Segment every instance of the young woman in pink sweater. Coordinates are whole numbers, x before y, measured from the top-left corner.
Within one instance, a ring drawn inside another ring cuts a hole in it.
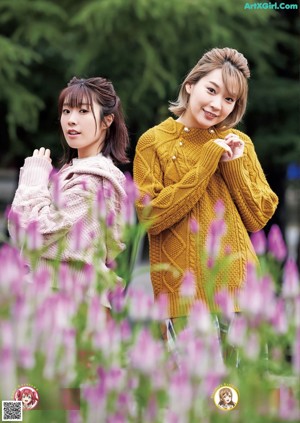
[[[122,231],[121,207],[126,195],[124,188],[124,175],[115,165],[128,162],[126,151],[128,144],[128,134],[123,115],[120,101],[111,82],[101,77],[78,79],[74,77],[61,92],[58,101],[58,106],[65,153],[62,167],[58,173],[54,172],[51,162],[51,153],[49,149],[42,147],[34,151],[32,156],[26,158],[20,173],[19,183],[9,215],[9,227],[10,235],[19,247],[28,246],[34,230],[39,243],[40,258],[37,265],[38,269],[47,269],[51,275],[51,284],[59,289],[67,272],[76,278],[76,282],[90,285],[86,288],[91,292],[95,288],[97,277],[88,277],[87,269],[93,269],[95,275],[111,275],[110,266],[116,256],[124,247],[121,239]],[[20,228],[22,233],[28,235],[24,238],[16,228]],[[106,298],[102,298],[104,305],[109,305]]]

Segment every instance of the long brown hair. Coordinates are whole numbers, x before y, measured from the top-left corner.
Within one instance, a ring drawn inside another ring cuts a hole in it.
[[[100,77],[96,77],[85,79],[80,79],[74,76],[66,87],[60,93],[58,101],[58,112],[60,117],[62,113],[64,103],[67,101],[69,107],[81,107],[82,103],[88,103],[94,116],[96,127],[101,121],[105,121],[105,116],[114,115],[113,121],[106,131],[106,135],[103,147],[101,151],[104,156],[110,156],[113,161],[117,164],[124,164],[129,162],[126,152],[129,145],[129,138],[127,129],[124,118],[121,102],[114,89],[112,82],[107,79]],[[64,156],[62,160],[63,163],[69,163],[73,158],[77,157],[77,150],[69,147],[67,143],[63,139]],[[101,111],[100,116],[95,116],[93,105],[93,101],[97,102],[101,107]]]
[[[189,95],[186,90],[186,84],[196,84],[200,79],[204,77],[210,72],[216,69],[222,69],[222,76],[226,89],[230,94],[237,89],[237,100],[233,110],[227,118],[216,126],[217,128],[225,127],[230,128],[235,126],[242,118],[246,110],[248,90],[248,83],[247,79],[250,77],[250,73],[247,61],[243,54],[232,48],[224,47],[226,48],[214,48],[204,54],[188,74],[181,85],[177,101],[170,103],[169,110],[178,117],[185,113],[189,100]]]

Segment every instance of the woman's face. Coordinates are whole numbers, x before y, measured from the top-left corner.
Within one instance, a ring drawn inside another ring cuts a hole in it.
[[[222,398],[226,404],[230,403],[232,399],[231,395],[229,393],[225,393],[222,397]]]
[[[235,95],[228,93],[223,81],[221,69],[215,69],[202,78],[195,84],[186,84],[185,88],[189,96],[189,100],[186,112],[178,119],[187,126],[205,129],[216,125],[225,120],[234,109],[237,99]]]
[[[27,405],[31,403],[32,397],[30,394],[27,394],[23,393],[22,398],[22,402]]]
[[[64,103],[60,120],[63,133],[67,143],[72,148],[78,150],[78,158],[84,158],[94,156],[98,154],[102,149],[104,142],[107,128],[103,121],[100,123],[101,106],[93,100],[93,105],[94,115],[92,109],[92,108],[89,104],[84,102],[78,107],[72,107],[68,105],[67,98]],[[105,118],[108,125],[112,122],[112,116],[108,116]]]

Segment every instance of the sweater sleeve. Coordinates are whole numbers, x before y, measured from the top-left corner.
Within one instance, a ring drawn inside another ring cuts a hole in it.
[[[89,177],[89,189],[85,187],[81,180],[74,183],[71,188],[63,192],[59,190],[62,204],[58,205],[53,201],[53,196],[50,188],[49,179],[52,168],[52,164],[43,158],[35,157],[30,157],[25,160],[24,166],[21,170],[19,184],[14,197],[8,219],[10,236],[17,242],[13,228],[13,212],[18,213],[21,228],[26,229],[29,222],[36,221],[39,226],[39,232],[43,238],[43,246],[49,245],[65,235],[75,223],[78,220],[88,213],[89,205],[86,197],[90,194],[89,190],[96,190],[96,181]]]
[[[251,232],[255,232],[262,229],[273,215],[276,209],[278,202],[278,197],[271,189],[266,179],[263,171],[259,162],[252,142],[249,137],[237,130],[238,135],[245,141],[245,146],[244,155],[240,158],[226,162],[220,162],[220,170],[224,178],[230,193],[238,209],[246,229]]]
[[[149,233],[155,235],[172,226],[183,218],[194,206],[199,200],[206,189],[211,177],[215,172],[218,166],[219,160],[224,151],[223,148],[214,143],[213,140],[208,141],[203,147],[201,156],[195,167],[190,170],[179,182],[166,186],[163,183],[163,171],[157,151],[154,130],[152,129],[141,136],[137,145],[134,163],[134,179],[140,192],[140,196],[136,204],[139,219],[150,226],[148,230]],[[147,209],[144,208],[147,203]]]

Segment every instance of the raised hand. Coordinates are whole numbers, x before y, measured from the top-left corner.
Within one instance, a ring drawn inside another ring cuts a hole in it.
[[[224,139],[227,145],[229,145],[233,153],[233,156],[229,159],[232,160],[243,156],[244,150],[244,141],[241,140],[238,135],[234,134],[235,133],[230,133]]]
[[[225,151],[221,157],[220,161],[228,161],[236,159],[242,156],[244,151],[244,143],[236,134],[230,133],[223,139],[217,139],[213,141],[222,147],[223,147]]]
[[[51,156],[50,158],[51,153],[50,149],[46,149],[43,147],[39,148],[41,149],[35,149],[33,153],[33,157],[41,157],[46,159],[51,162],[52,161]]]

